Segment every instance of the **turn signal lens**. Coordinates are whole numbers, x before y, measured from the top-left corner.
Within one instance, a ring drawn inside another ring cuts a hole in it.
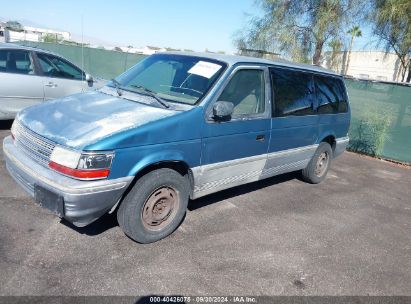
[[[107,178],[111,170],[107,169],[97,170],[82,170],[69,168],[54,162],[49,162],[49,167],[57,171],[66,175],[80,179],[98,179]]]

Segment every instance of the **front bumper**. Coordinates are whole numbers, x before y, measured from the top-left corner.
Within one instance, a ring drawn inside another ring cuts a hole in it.
[[[3,140],[3,149],[7,168],[11,176],[41,205],[79,227],[85,226],[97,219],[115,205],[121,198],[134,177],[130,176],[112,180],[84,181],[73,179],[60,174],[35,162],[15,146],[10,135]]]

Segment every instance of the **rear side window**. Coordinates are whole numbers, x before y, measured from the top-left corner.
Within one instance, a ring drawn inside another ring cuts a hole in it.
[[[314,92],[311,74],[303,72],[278,68],[271,68],[270,70],[272,87],[273,91],[274,99],[274,116],[278,117],[294,115],[298,116],[305,115],[310,115],[314,114],[313,106],[314,98]]]
[[[318,76],[314,76],[314,79],[317,97],[318,102],[318,106],[317,111],[321,114],[331,114],[338,113],[347,112],[348,108],[347,101],[347,97],[342,80],[330,77]]]
[[[34,74],[34,67],[33,62],[30,51],[20,50],[11,50],[7,49],[5,50],[0,50],[0,72],[23,74],[29,75]]]

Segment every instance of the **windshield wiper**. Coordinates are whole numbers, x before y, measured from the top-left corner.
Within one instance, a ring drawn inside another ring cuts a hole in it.
[[[147,88],[140,85],[130,85],[130,86],[135,88],[140,89],[143,91],[148,95],[152,97],[165,108],[169,108],[170,106],[166,101],[157,96],[155,92]]]
[[[113,82],[113,83],[117,91],[117,94],[120,96],[122,96],[121,85],[117,80],[113,78],[113,79],[110,80]]]

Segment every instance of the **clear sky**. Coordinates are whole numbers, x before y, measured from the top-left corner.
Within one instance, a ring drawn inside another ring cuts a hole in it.
[[[211,51],[224,51],[228,53],[236,52],[233,43],[233,35],[239,30],[247,26],[251,16],[261,14],[254,0],[110,0],[106,1],[88,0],[69,0],[65,1],[45,0],[0,0],[0,7],[7,8],[0,11],[0,20],[19,20],[25,25],[32,25],[63,30],[71,32],[75,38],[81,37],[81,21],[83,15],[83,22],[84,36],[92,37],[113,46],[126,46],[130,45],[137,47],[148,45],[163,47],[182,48],[203,51],[207,48]],[[370,43],[376,39],[370,37],[370,28],[363,28],[363,37],[356,39],[353,49],[358,50],[376,48]]]
[[[114,45],[132,45],[136,47],[147,45],[167,47],[192,49],[196,51],[203,51],[207,48],[212,51],[225,51],[230,53],[236,50],[232,42],[233,34],[247,24],[247,14],[253,14],[259,12],[253,0],[142,0],[87,1],[71,0],[66,1],[44,0],[29,1],[17,0],[12,1],[0,0],[0,6],[7,9],[0,11],[0,18],[6,21],[14,19],[21,20],[24,26],[25,21],[30,21],[39,26],[69,31],[74,34],[81,35],[81,15],[83,15],[84,36],[94,37]]]

